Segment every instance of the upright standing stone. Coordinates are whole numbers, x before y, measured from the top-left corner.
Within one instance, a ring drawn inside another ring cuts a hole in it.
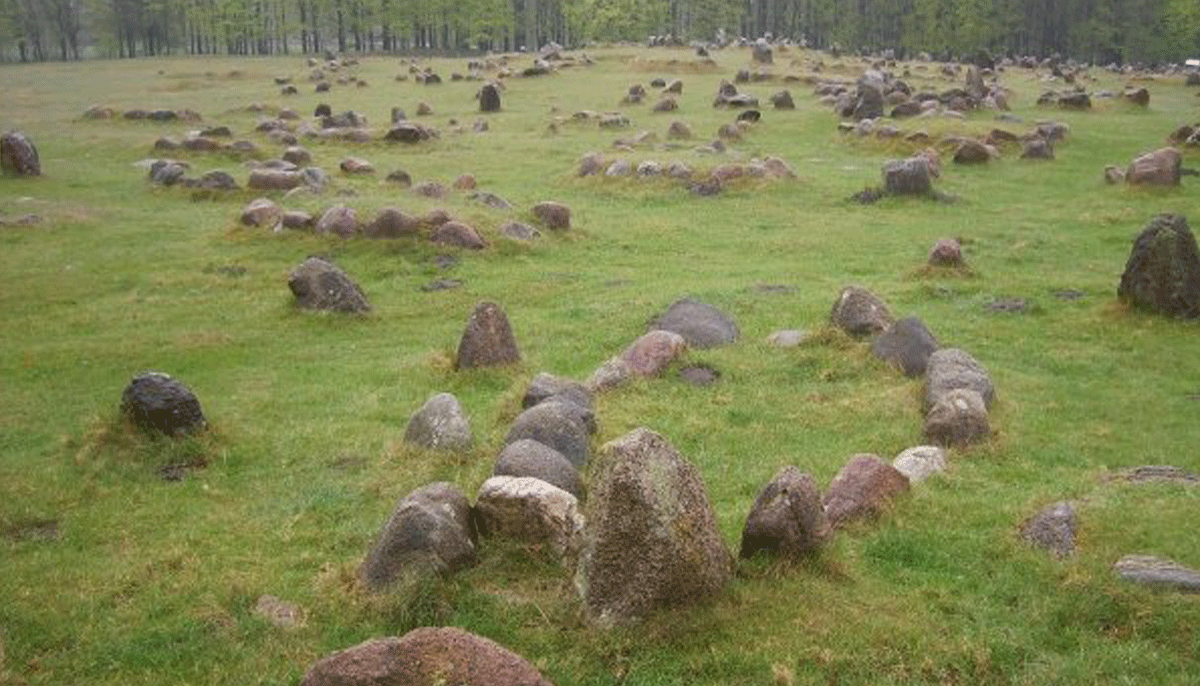
[[[501,108],[501,102],[499,89],[494,83],[487,83],[479,90],[480,112],[498,112]]]
[[[1118,289],[1118,298],[1137,307],[1170,316],[1187,317],[1200,317],[1200,253],[1194,236],[1183,215],[1162,214],[1155,217],[1135,240]]]
[[[157,372],[148,372],[133,378],[122,393],[121,411],[140,428],[146,431],[156,431],[171,436],[195,433],[205,428],[206,421],[197,398],[191,390],[168,375]]]
[[[828,541],[832,533],[818,490],[811,476],[791,465],[781,469],[759,494],[748,516],[742,533],[740,557],[747,559],[760,550],[788,558],[798,558],[813,554]]]
[[[657,609],[694,604],[715,596],[732,580],[732,557],[726,548],[698,472],[664,437],[641,427],[603,448],[602,469],[589,499],[583,548],[575,584],[584,602],[587,619],[603,627],[636,622]]]
[[[464,369],[511,364],[520,362],[520,353],[507,317],[502,308],[496,303],[485,301],[479,303],[469,320],[460,341],[455,361],[455,369]]]
[[[36,147],[23,133],[13,131],[0,135],[0,169],[19,176],[41,176],[41,169],[39,157]]]

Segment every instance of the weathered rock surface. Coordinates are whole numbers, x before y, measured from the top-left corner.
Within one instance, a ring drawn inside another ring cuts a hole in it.
[[[908,377],[924,376],[929,357],[939,346],[937,340],[920,319],[910,317],[898,320],[872,342],[871,351],[876,357],[898,368]]]
[[[435,243],[472,250],[481,250],[487,248],[487,243],[475,228],[462,222],[450,220],[440,224],[435,227],[430,236],[430,240]]]
[[[318,234],[332,234],[344,238],[351,238],[359,232],[359,224],[356,211],[345,205],[335,205],[325,211],[315,223],[314,231]]]
[[[990,435],[989,417],[982,396],[977,391],[967,388],[956,388],[941,395],[929,410],[925,422],[924,434],[927,439],[939,445],[950,447],[963,447],[986,440]]]
[[[824,499],[825,511],[830,523],[836,529],[856,520],[879,516],[895,496],[910,489],[909,481],[904,475],[874,455],[859,454],[852,457],[833,479]]]
[[[1136,307],[1171,316],[1184,317],[1200,317],[1200,255],[1195,238],[1183,215],[1162,214],[1155,217],[1135,240],[1118,288],[1119,299]]]
[[[585,416],[591,412],[571,402],[556,400],[540,403],[524,411],[515,419],[505,440],[506,445],[525,439],[531,439],[558,451],[577,469],[581,468],[587,463],[590,453],[589,434]]]
[[[583,546],[575,584],[584,602],[587,619],[601,627],[634,623],[660,608],[682,606],[704,601],[718,594],[732,579],[732,558],[725,546],[699,473],[665,438],[643,427],[603,447],[600,471],[588,502]]]
[[[1180,184],[1182,163],[1182,155],[1178,149],[1171,147],[1166,147],[1136,157],[1127,168],[1125,175],[1125,181],[1130,184],[1137,185],[1176,186]]]
[[[1021,538],[1031,545],[1046,551],[1060,558],[1071,555],[1075,549],[1075,539],[1078,523],[1076,513],[1070,501],[1060,501],[1047,506],[1025,521],[1020,528]]]
[[[552,398],[566,399],[588,409],[592,408],[594,399],[591,391],[582,384],[576,381],[542,372],[536,375],[531,381],[522,399],[522,407],[526,409]]]
[[[474,446],[475,440],[467,417],[458,399],[450,393],[440,393],[429,399],[410,419],[405,431],[404,442],[428,449],[457,452],[469,450]]]
[[[857,286],[846,286],[835,301],[831,311],[830,322],[853,337],[864,337],[880,333],[892,325],[894,318],[884,302],[865,288]]]
[[[928,159],[924,157],[918,156],[897,160],[892,160],[885,162],[882,168],[882,173],[885,189],[888,193],[896,195],[926,195],[932,192],[932,179]]]
[[[552,230],[559,231],[568,230],[571,226],[571,211],[566,205],[552,201],[544,201],[535,205],[532,210],[533,214],[542,225]]]
[[[581,543],[584,520],[577,498],[569,492],[540,479],[531,477],[493,476],[483,483],[478,491],[475,508],[481,535],[502,537],[537,546],[546,546],[556,558],[573,563]]]
[[[931,354],[927,366],[925,400],[926,407],[933,407],[942,396],[955,389],[968,389],[976,391],[989,409],[994,399],[994,387],[986,369],[973,357],[965,351],[957,348],[942,348]]]
[[[498,304],[484,300],[477,305],[467,324],[458,347],[455,362],[455,369],[464,369],[511,364],[520,362],[520,353],[506,314]]]
[[[1135,583],[1155,588],[1191,593],[1200,593],[1200,571],[1189,568],[1167,559],[1143,555],[1125,555],[1113,565],[1114,572],[1123,579]]]
[[[934,267],[958,268],[965,265],[961,245],[958,240],[950,238],[944,238],[936,241],[930,250],[927,260],[927,264]]]
[[[725,345],[733,342],[739,337],[739,330],[733,319],[719,309],[694,299],[686,298],[674,302],[666,312],[656,317],[650,323],[647,329],[667,331],[679,334],[690,347],[699,348],[709,348]]]
[[[494,83],[487,83],[481,87],[479,94],[480,112],[498,112],[501,108],[500,90]]]
[[[683,355],[687,349],[686,341],[679,334],[667,331],[655,330],[647,333],[637,339],[620,355],[620,359],[628,368],[631,373],[643,376],[656,376],[662,374],[672,363]]]
[[[176,436],[195,433],[203,430],[207,424],[197,397],[191,390],[167,374],[156,372],[147,372],[134,377],[123,391],[121,401],[121,412],[141,429],[150,432],[160,432],[169,436]]]
[[[40,176],[42,172],[38,153],[34,143],[21,132],[11,131],[0,135],[0,169],[8,173],[20,176]]]
[[[569,460],[558,451],[538,441],[531,439],[520,439],[506,445],[494,464],[493,476],[531,477],[542,480],[573,495],[580,500],[584,498],[586,491],[579,473]]]
[[[387,239],[408,237],[417,235],[420,228],[420,222],[415,218],[396,208],[383,208],[373,221],[364,227],[364,235],[369,238]]]
[[[943,472],[947,468],[944,448],[936,446],[917,446],[906,449],[893,460],[892,467],[908,478],[911,484],[917,484],[936,474]]]
[[[798,558],[814,554],[828,541],[832,533],[819,492],[811,476],[791,465],[781,469],[758,495],[747,518],[741,538],[740,557],[747,558],[762,550],[786,558]]]
[[[317,257],[310,257],[293,270],[289,278],[288,285],[300,307],[312,310],[325,310],[346,313],[364,313],[370,311],[370,306],[361,288],[343,271],[332,263]]]
[[[391,637],[373,639],[318,660],[306,674],[300,686],[553,686],[533,665],[523,658],[489,639],[454,627],[421,627],[399,638]]]
[[[249,203],[243,210],[240,216],[240,221],[243,225],[257,227],[273,227],[280,222],[282,210],[278,204],[266,198],[259,198]]]
[[[414,490],[400,500],[359,570],[360,576],[370,590],[380,590],[402,579],[451,573],[474,563],[476,555],[475,534],[471,524],[469,502],[458,488],[446,482],[435,482]]]

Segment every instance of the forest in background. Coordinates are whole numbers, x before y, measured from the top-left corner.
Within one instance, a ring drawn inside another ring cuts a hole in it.
[[[1200,56],[1200,0],[0,0],[0,61],[36,61],[189,54],[393,53],[426,51],[447,54],[534,49],[550,42],[576,48],[592,42],[646,41],[649,36],[669,36],[681,42],[710,41],[722,30],[729,36],[788,38],[811,47],[869,51],[896,49],[902,54],[928,53],[938,58],[956,58],[985,49],[996,55],[1060,55],[1099,64],[1160,64]]]

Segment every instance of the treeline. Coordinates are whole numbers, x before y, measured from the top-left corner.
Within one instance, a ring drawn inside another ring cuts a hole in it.
[[[30,61],[81,59],[90,56],[131,57],[167,54],[256,54],[441,51],[447,53],[533,49],[552,41],[570,47],[597,41],[644,41],[649,35],[668,36],[680,41],[711,40],[722,30],[729,36],[757,37],[769,33],[820,48],[836,46],[849,50],[895,49],[908,54],[927,53],[939,57],[958,57],[985,49],[995,54],[1047,56],[1053,53],[1103,64],[1178,61],[1200,55],[1200,0],[0,0],[0,59]]]

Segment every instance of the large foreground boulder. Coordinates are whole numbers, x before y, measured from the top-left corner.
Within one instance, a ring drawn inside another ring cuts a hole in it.
[[[641,427],[604,447],[599,474],[589,499],[583,548],[575,583],[582,598],[588,620],[603,627],[637,622],[657,609],[698,603],[717,595],[732,579],[732,558],[725,545],[698,472],[664,437]]]
[[[467,417],[457,398],[451,393],[440,393],[429,399],[411,418],[406,428],[403,442],[429,449],[456,452],[470,450],[474,445],[475,440]]]
[[[310,257],[293,270],[289,278],[288,285],[296,299],[297,305],[304,309],[329,311],[347,313],[365,313],[370,310],[370,306],[361,288],[343,271],[335,265],[318,257]]]
[[[414,490],[400,500],[359,570],[359,576],[370,590],[381,590],[401,580],[451,573],[474,563],[476,554],[475,536],[470,517],[470,505],[464,494],[451,484],[444,482],[435,482]]]
[[[761,550],[785,558],[801,558],[815,553],[828,541],[832,533],[819,492],[811,476],[792,466],[786,466],[779,471],[760,493],[752,507],[743,530],[739,557],[748,558]]]
[[[498,304],[484,300],[478,304],[469,320],[459,343],[455,360],[455,369],[464,369],[511,364],[520,362],[520,353],[506,314]]]
[[[691,298],[686,298],[674,302],[665,313],[653,319],[648,326],[649,331],[660,330],[672,332],[682,336],[689,346],[695,348],[709,348],[725,345],[733,342],[739,337],[739,330],[732,318],[715,307]]]
[[[1118,288],[1118,297],[1136,307],[1171,316],[1186,317],[1200,317],[1200,253],[1194,236],[1183,215],[1162,214],[1155,217],[1135,240]]]
[[[122,393],[121,411],[141,429],[150,432],[160,432],[169,436],[175,436],[195,433],[206,428],[206,421],[197,397],[191,390],[167,374],[156,372],[147,372],[133,378]]]
[[[826,514],[832,527],[838,528],[853,521],[877,516],[882,513],[894,497],[910,488],[908,479],[893,467],[872,454],[860,454],[852,457],[833,479],[824,500]]]
[[[304,676],[300,686],[503,686],[553,686],[530,662],[491,640],[455,627],[421,627],[399,638],[389,637],[369,640],[348,649],[336,652],[316,662]]]

